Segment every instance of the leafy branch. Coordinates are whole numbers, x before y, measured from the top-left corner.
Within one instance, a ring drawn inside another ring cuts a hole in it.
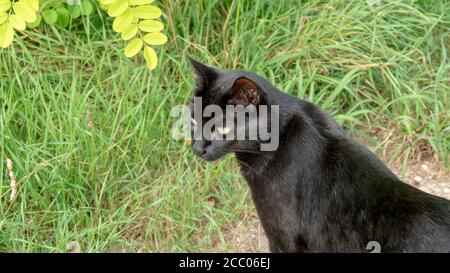
[[[157,56],[153,46],[162,45],[168,41],[167,36],[161,32],[165,28],[159,19],[163,12],[157,7],[152,4],[155,0],[97,0],[99,6],[111,17],[115,18],[112,25],[113,30],[121,34],[121,39],[127,42],[124,51],[125,56],[130,58],[143,51],[143,55],[148,68],[152,71],[157,65]],[[24,31],[28,28],[36,28],[42,24],[55,25],[64,28],[68,26],[71,19],[75,19],[83,15],[89,16],[94,10],[94,4],[89,0],[4,0],[0,0],[0,48],[7,48],[13,43],[14,37],[16,31]]]

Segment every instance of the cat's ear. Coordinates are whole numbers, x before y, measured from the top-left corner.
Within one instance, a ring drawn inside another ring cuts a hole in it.
[[[188,57],[189,59],[194,68],[196,76],[196,80],[197,86],[201,88],[204,87],[208,86],[208,84],[212,83],[217,77],[219,73],[216,69],[203,64],[195,60],[189,56]]]
[[[259,105],[261,100],[261,91],[257,84],[251,80],[245,77],[240,77],[235,81],[231,90],[230,97],[227,104],[240,105],[246,106],[251,104],[255,106]]]

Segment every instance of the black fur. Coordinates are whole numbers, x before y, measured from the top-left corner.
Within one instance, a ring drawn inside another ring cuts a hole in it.
[[[399,180],[376,155],[352,139],[334,120],[331,116],[312,103],[296,98],[281,92],[264,79],[253,74],[240,71],[222,72],[217,69],[211,68],[192,60],[199,78],[195,95],[203,97],[205,104],[214,104],[223,105],[224,98],[229,98],[230,91],[236,79],[244,77],[258,86],[262,104],[280,106],[280,143],[278,149],[272,152],[259,152],[257,142],[248,141],[229,143],[225,145],[209,142],[195,141],[194,145],[201,147],[202,151],[199,155],[207,160],[214,160],[229,152],[234,152],[241,168],[242,173],[249,185],[258,214],[269,241],[270,251],[275,252],[367,252],[366,247],[369,241],[376,241],[380,243],[382,252],[450,252],[450,201],[421,191]]]

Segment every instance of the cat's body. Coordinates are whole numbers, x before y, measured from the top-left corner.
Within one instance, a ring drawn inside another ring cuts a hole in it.
[[[400,181],[374,154],[351,139],[330,117],[315,106],[307,102],[299,101],[292,111],[280,136],[280,145],[276,152],[249,155],[237,153],[237,158],[244,176],[250,187],[258,214],[269,240],[270,250],[274,252],[366,252],[366,246],[371,241],[379,241],[382,251],[391,252],[409,252],[450,251],[450,202],[442,198],[436,197],[418,190]]]
[[[244,78],[250,81],[237,89],[244,93],[246,89],[258,89],[258,103],[270,105],[279,105],[280,113],[280,139],[278,150],[267,152],[256,151],[255,143],[245,142],[249,150],[243,149],[244,144],[240,143],[227,144],[227,152],[234,150],[242,172],[250,188],[257,212],[269,241],[270,251],[275,252],[367,252],[366,247],[371,240],[380,243],[382,252],[450,252],[450,201],[421,191],[401,181],[370,151],[349,137],[343,129],[334,121],[332,117],[316,106],[281,92],[260,77],[244,72],[234,72],[224,73],[214,69],[215,76],[211,78],[204,70],[210,68],[194,62],[197,72],[206,79],[197,89],[206,88],[236,89],[236,79]],[[196,153],[202,156],[208,152],[223,154],[220,144],[197,143],[203,150]],[[202,96],[209,96],[208,92],[203,92]],[[234,85],[226,85],[234,81]],[[250,101],[254,101],[254,94]]]

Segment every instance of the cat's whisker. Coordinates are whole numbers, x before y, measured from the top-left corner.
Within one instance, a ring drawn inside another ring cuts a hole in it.
[[[226,152],[235,152],[237,156],[238,155],[242,157],[242,159],[250,159],[249,155],[250,156],[253,155],[257,155],[259,157],[263,159],[269,159],[271,158],[267,155],[266,155],[256,152],[249,150],[231,150]],[[247,157],[244,157],[244,155],[247,155]]]
[[[257,154],[259,156],[267,159],[271,157],[270,156],[259,151],[247,150],[228,150],[227,152],[243,153],[250,154]]]
[[[245,166],[249,169],[255,174],[262,178],[264,177],[252,167],[248,164],[243,161],[244,160],[239,160],[239,163]]]

